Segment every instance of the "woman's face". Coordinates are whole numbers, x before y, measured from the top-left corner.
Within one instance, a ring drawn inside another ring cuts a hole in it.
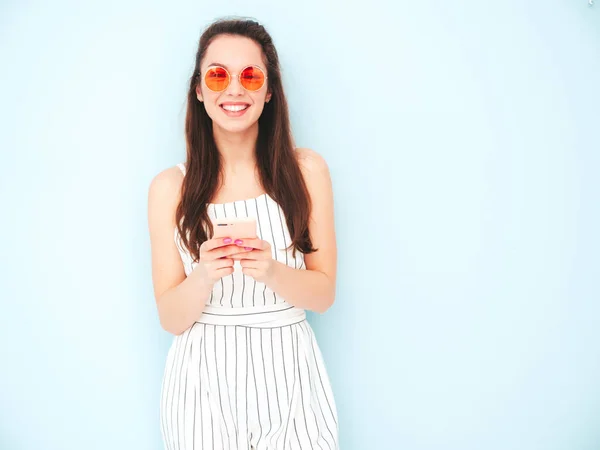
[[[200,68],[200,83],[196,88],[196,93],[198,100],[203,102],[207,113],[213,122],[213,127],[217,126],[228,132],[243,132],[255,124],[263,111],[264,104],[270,100],[271,95],[268,91],[268,79],[258,91],[246,91],[239,82],[239,72],[248,66],[259,66],[267,75],[267,70],[263,60],[262,48],[251,39],[239,36],[222,35],[215,38],[208,47]],[[215,65],[225,67],[230,75],[230,83],[223,92],[213,92],[205,85],[204,76],[208,68]],[[226,108],[232,108],[232,105],[238,105],[247,106],[243,112],[228,112]]]

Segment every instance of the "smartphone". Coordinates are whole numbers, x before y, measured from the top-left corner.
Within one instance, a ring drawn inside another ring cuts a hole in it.
[[[233,239],[248,239],[257,237],[257,223],[255,218],[251,217],[234,217],[230,218],[224,218],[213,220],[213,238],[220,238],[229,237]]]

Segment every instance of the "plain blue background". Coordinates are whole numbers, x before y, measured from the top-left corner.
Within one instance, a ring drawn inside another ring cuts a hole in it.
[[[591,450],[600,448],[600,266],[597,258],[600,250],[600,4],[589,6],[587,0],[420,1],[410,0],[355,2],[289,1],[135,2],[2,2],[0,12],[0,184],[1,188],[0,287],[0,446],[1,450],[161,449],[158,404],[163,366],[171,337],[159,327],[152,290],[146,213],[148,185],[156,173],[184,159],[183,123],[186,91],[200,32],[212,19],[225,15],[253,16],[266,25],[279,51],[297,145],[317,149],[328,161],[334,182],[339,253],[339,280],[336,304],[324,315],[310,316],[324,354],[339,408],[342,450]]]

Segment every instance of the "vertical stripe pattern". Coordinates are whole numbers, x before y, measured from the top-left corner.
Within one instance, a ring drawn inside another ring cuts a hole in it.
[[[212,325],[197,323],[182,334],[175,337],[167,356],[160,402],[160,423],[166,450],[226,449],[231,450],[313,449],[338,450],[338,418],[332,391],[322,357],[309,324],[304,322],[283,327],[259,328],[231,325]]]
[[[286,250],[287,246],[291,244],[291,239],[284,214],[279,205],[266,193],[256,198],[221,204],[208,204],[208,214],[210,219],[220,219],[228,217],[254,217],[257,222],[257,237],[270,242],[273,259],[294,268],[305,269],[304,256],[300,251],[294,256],[291,249]],[[240,265],[236,263],[233,274],[225,277],[215,284],[208,302],[211,306],[237,307],[281,304],[286,302],[263,283],[258,282],[243,274]],[[185,272],[188,276],[196,265],[187,251],[183,247],[180,238],[175,228],[174,238],[181,257]],[[185,173],[185,169],[180,165],[181,170]]]
[[[180,335],[175,336],[168,352],[162,382],[160,402],[160,426],[165,450],[309,450],[338,450],[338,418],[332,390],[322,356],[310,325],[302,318],[294,323],[284,325],[276,320],[259,324],[217,324],[198,321]],[[257,235],[271,243],[274,259],[297,269],[306,268],[300,251],[295,257],[285,249],[291,241],[281,208],[267,194],[256,198],[222,204],[210,204],[208,210],[210,218],[251,216],[257,218]],[[276,308],[285,310],[286,302],[266,286],[243,274],[237,266],[235,272],[216,283],[207,304],[222,311],[233,311],[229,308],[243,308],[244,313]],[[176,231],[175,240],[181,255],[184,268],[187,275],[195,268],[188,253],[182,248]]]

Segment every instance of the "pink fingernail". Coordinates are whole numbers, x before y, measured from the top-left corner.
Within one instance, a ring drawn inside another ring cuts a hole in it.
[[[230,238],[224,238],[223,242],[226,244],[228,244],[232,242],[232,239]]]
[[[235,244],[240,245],[244,242],[243,241],[239,239],[237,239],[236,241],[235,239]]]
[[[248,251],[252,250],[252,247],[245,247],[245,250]]]

